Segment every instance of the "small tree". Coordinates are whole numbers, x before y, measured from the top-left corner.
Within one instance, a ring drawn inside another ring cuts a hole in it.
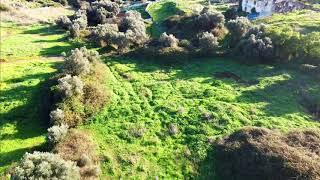
[[[26,152],[18,166],[14,168],[12,175],[12,179],[15,180],[30,179],[28,180],[44,179],[48,179],[71,180],[79,180],[80,178],[79,168],[73,162],[64,160],[59,156],[55,154],[44,152],[35,152],[31,154]]]

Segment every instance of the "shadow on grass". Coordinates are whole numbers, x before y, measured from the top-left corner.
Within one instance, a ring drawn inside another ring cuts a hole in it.
[[[6,83],[15,83],[17,87],[13,87],[12,89],[1,91],[2,96],[1,99],[9,105],[15,106],[15,104],[9,104],[19,100],[23,102],[23,104],[12,108],[8,111],[0,114],[0,127],[4,127],[7,125],[14,125],[15,128],[13,133],[3,133],[0,137],[0,141],[4,141],[9,140],[13,141],[17,140],[19,141],[37,137],[44,135],[48,126],[49,119],[48,115],[50,111],[51,101],[49,94],[51,85],[48,80],[55,73],[38,73],[38,74],[23,76],[25,77],[16,78],[6,81]],[[8,152],[4,152],[0,154],[0,165],[1,167],[9,165],[13,162],[21,158],[26,151],[37,150],[41,147],[42,148],[46,148],[41,146],[37,146],[37,147],[17,149]],[[35,79],[40,79],[42,80],[38,85],[32,86],[19,85],[20,82],[27,82]],[[57,63],[52,65],[53,67],[57,66]],[[19,143],[18,141],[13,143]]]
[[[33,41],[33,43],[41,45],[43,43],[51,43],[55,44],[60,43],[66,43],[66,45],[56,45],[48,48],[44,48],[40,51],[40,55],[43,56],[58,56],[62,53],[71,51],[73,49],[78,48],[83,46],[83,43],[72,40],[69,40],[69,38],[67,35],[65,30],[61,29],[60,29],[56,26],[52,25],[48,25],[46,26],[24,31],[23,34],[34,34],[42,36],[61,35],[62,35],[62,37],[57,39],[45,39],[37,40]]]
[[[23,34],[35,34],[43,36],[54,35],[61,34],[65,34],[65,30],[61,29],[60,29],[56,26],[52,25],[48,25],[46,26],[42,26],[38,28],[33,29],[24,31]]]

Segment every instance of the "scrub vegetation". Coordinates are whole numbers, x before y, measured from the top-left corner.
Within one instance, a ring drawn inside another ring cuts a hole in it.
[[[76,0],[21,2],[15,1],[29,8],[69,5],[75,8],[75,13],[58,18],[54,23],[38,23],[31,25],[5,21],[1,21],[0,98],[0,178],[25,179],[55,178],[62,179],[253,179],[287,179],[292,177],[303,179],[319,179],[319,157],[320,101],[319,68],[320,48],[318,12],[307,10],[275,15],[251,22],[225,4],[215,4],[207,8],[207,1],[197,0],[184,1],[162,0],[149,5],[146,10],[153,19],[150,23],[136,11],[121,12],[122,2],[105,0],[93,2]],[[0,8],[6,11],[13,11],[9,9]]]

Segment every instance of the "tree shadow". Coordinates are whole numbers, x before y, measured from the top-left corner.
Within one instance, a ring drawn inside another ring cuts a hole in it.
[[[22,34],[36,34],[42,36],[54,35],[61,34],[65,34],[65,30],[58,28],[58,26],[52,25],[48,25],[40,27],[34,29],[23,31]]]
[[[8,83],[16,84],[10,89],[1,91],[1,99],[10,109],[10,106],[16,106],[3,113],[0,113],[0,130],[8,125],[10,126],[14,126],[14,131],[5,133],[4,131],[0,137],[0,141],[15,140],[23,141],[24,140],[37,137],[44,135],[48,127],[49,119],[48,115],[50,111],[51,101],[49,94],[51,85],[49,79],[55,73],[37,73],[39,74],[27,75],[23,77],[15,78],[6,81],[4,82]],[[38,149],[42,146],[36,146],[38,147],[16,149],[12,151],[6,152],[2,152],[0,155],[0,166],[6,166],[15,161],[21,158],[26,151],[30,151],[36,149]],[[41,82],[36,85],[32,86],[23,85],[27,82],[38,78]],[[20,100],[23,100],[22,105],[10,104]],[[55,63],[51,66],[55,67],[59,63]]]

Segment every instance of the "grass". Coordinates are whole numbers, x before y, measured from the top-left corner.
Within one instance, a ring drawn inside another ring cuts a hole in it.
[[[302,33],[307,33],[315,31],[320,31],[320,12],[317,12],[309,10],[304,10],[302,11],[297,11],[289,13],[283,14],[275,14],[269,17],[257,20],[257,23],[263,23],[274,26],[276,28],[289,26]]]
[[[31,60],[36,58],[40,56],[59,56],[62,52],[71,50],[75,46],[78,44],[68,42],[67,36],[64,31],[58,29],[50,25],[41,25],[37,24],[30,26],[19,26],[13,23],[7,22],[1,22],[0,26],[1,34],[1,47],[0,52],[2,61],[25,60]]]
[[[1,22],[1,59],[8,62],[0,62],[0,155],[0,177],[10,165],[20,159],[25,152],[40,148],[44,142],[48,119],[47,104],[43,100],[47,95],[46,88],[46,80],[52,76],[60,63],[58,58],[50,58],[46,56],[58,56],[62,51],[66,51],[73,48],[74,44],[66,41],[66,35],[60,31],[48,25],[18,26],[12,23],[5,23]]]
[[[4,63],[0,64],[1,68],[1,77],[0,92],[1,96],[0,107],[0,114],[1,118],[0,125],[0,175],[13,162],[19,160],[26,151],[29,151],[41,145],[45,140],[44,136],[47,125],[46,115],[43,113],[46,104],[42,102],[42,98],[47,95],[43,92],[45,80],[49,78],[55,71],[56,62],[33,61],[27,62],[26,61],[15,63]]]
[[[213,162],[207,161],[207,152],[211,147],[209,142],[245,126],[256,126],[280,129],[284,131],[295,128],[314,127],[320,128],[320,124],[314,120],[298,102],[299,97],[297,93],[303,83],[308,85],[303,88],[319,91],[319,86],[313,78],[305,74],[292,70],[288,70],[284,68],[265,65],[244,65],[228,59],[218,59],[197,59],[186,64],[171,66],[160,65],[150,60],[146,61],[130,59],[106,59],[107,64],[110,68],[108,86],[112,88],[114,93],[112,102],[96,117],[92,119],[91,123],[82,127],[92,132],[95,139],[99,144],[102,161],[103,173],[106,177],[117,178],[148,179],[157,177],[163,179],[205,178],[214,176]],[[213,74],[225,71],[231,72],[242,78],[240,83],[231,79],[223,79],[215,78]],[[171,136],[167,129],[172,123],[178,127],[179,133]],[[142,137],[136,136],[138,132],[143,132]]]
[[[173,15],[175,15],[180,11],[187,13],[190,13],[198,9],[202,10],[201,9],[201,3],[202,3],[206,2],[202,0],[186,0],[188,1],[182,0],[163,0],[155,3],[153,3],[149,6],[146,9],[153,19],[153,21],[157,22],[161,22]]]

